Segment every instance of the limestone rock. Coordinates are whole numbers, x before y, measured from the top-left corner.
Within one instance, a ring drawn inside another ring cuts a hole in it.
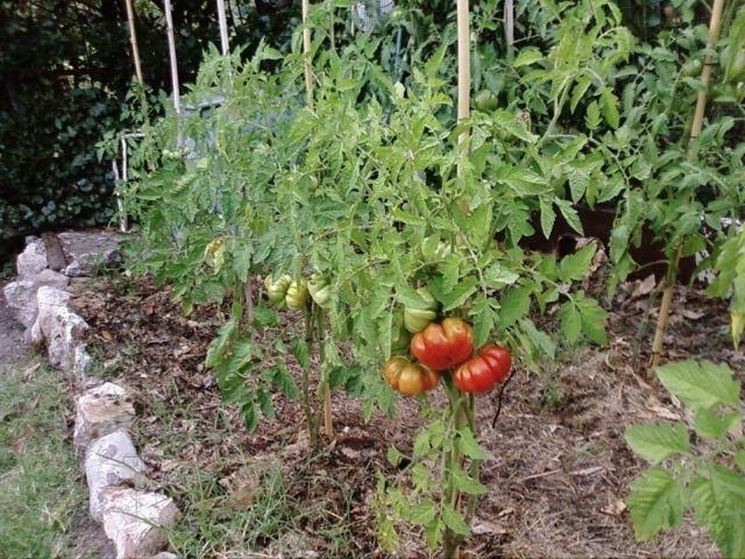
[[[3,292],[8,305],[11,308],[16,319],[27,327],[33,324],[36,314],[36,307],[32,280],[19,280],[9,283],[4,287]]]
[[[117,430],[93,442],[89,447],[86,456],[84,466],[89,492],[89,511],[93,519],[101,522],[103,517],[105,496],[105,489],[129,484],[133,484],[140,480],[146,469],[144,462],[138,457],[130,436],[125,430]]]
[[[107,382],[100,386],[87,391],[77,400],[77,412],[73,439],[76,452],[82,456],[93,441],[121,429],[126,429],[131,425],[135,412],[131,401],[125,389],[113,383]]]
[[[71,231],[58,234],[58,238],[70,264],[64,270],[65,275],[72,277],[89,276],[95,273],[97,266],[114,264],[120,257],[119,244],[122,238],[120,234],[108,231],[80,232]]]
[[[76,353],[78,360],[82,358],[78,349],[88,328],[87,323],[79,316],[70,310],[67,304],[70,298],[70,294],[59,289],[43,286],[37,291],[38,314],[30,332],[30,339],[32,343],[38,344],[42,342],[46,342],[50,365],[68,372],[76,368]]]
[[[18,276],[23,280],[27,280],[32,278],[48,267],[47,266],[46,251],[43,243],[41,239],[34,237],[27,237],[26,242],[26,247],[22,253],[17,257],[17,268]]]
[[[161,550],[167,543],[167,538],[163,529],[174,525],[179,516],[179,510],[171,499],[160,493],[143,492],[125,488],[108,488],[105,493],[105,500],[103,514],[103,525],[106,535],[114,542],[118,559],[140,559],[151,556]]]
[[[36,294],[39,288],[43,286],[54,287],[58,289],[64,289],[69,283],[69,278],[52,270],[44,269],[35,276],[9,283],[4,289],[4,294],[9,306],[13,309],[16,319],[27,327],[32,327],[37,314],[37,307]]]

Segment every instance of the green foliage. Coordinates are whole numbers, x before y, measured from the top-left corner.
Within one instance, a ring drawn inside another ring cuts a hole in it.
[[[688,406],[693,413],[693,426],[678,422],[630,426],[625,431],[626,441],[635,453],[655,466],[645,471],[631,484],[628,502],[637,539],[644,542],[664,529],[679,526],[685,510],[692,509],[698,523],[708,530],[724,557],[735,558],[745,555],[745,477],[734,468],[744,471],[745,440],[742,436],[741,386],[727,366],[708,362],[682,361],[657,368],[657,375],[669,392]],[[690,428],[701,438],[695,445],[690,446]]]
[[[731,331],[736,350],[745,330],[745,228],[741,228],[722,243],[715,261],[715,268],[717,276],[708,289],[709,294],[719,297],[730,299]]]

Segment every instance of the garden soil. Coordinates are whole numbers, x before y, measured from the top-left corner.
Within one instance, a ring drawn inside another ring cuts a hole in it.
[[[224,515],[247,508],[257,499],[259,473],[269,466],[282,472],[287,490],[285,498],[297,510],[321,511],[291,526],[294,538],[314,557],[430,557],[418,534],[403,531],[398,554],[379,548],[375,517],[376,474],[392,479],[404,475],[385,460],[390,443],[406,454],[421,424],[416,400],[401,400],[395,418],[375,414],[365,423],[359,401],[335,392],[333,406],[336,437],[325,441],[314,454],[308,447],[300,406],[280,396],[274,396],[275,421],[262,420],[254,433],[246,432],[234,406],[221,402],[217,383],[203,364],[208,345],[227,316],[218,306],[207,306],[184,317],[166,289],[156,288],[148,279],[100,278],[99,285],[79,293],[72,302],[92,327],[90,345],[107,378],[132,389],[138,415],[134,436],[157,484],[178,502],[187,520],[206,508]],[[679,528],[644,544],[635,543],[625,500],[630,482],[644,467],[624,443],[623,430],[628,424],[665,419],[686,419],[685,413],[645,371],[655,317],[648,281],[625,284],[613,301],[604,303],[609,310],[609,347],[565,350],[555,363],[545,363],[539,371],[527,371],[517,359],[514,375],[505,392],[500,415],[492,428],[499,394],[478,398],[479,435],[489,458],[482,464],[482,479],[489,489],[477,508],[472,535],[463,547],[463,557],[503,558],[656,557],[709,559],[719,556],[709,536],[689,519]],[[663,358],[669,360],[692,358],[727,362],[743,379],[745,356],[733,350],[729,335],[727,305],[711,301],[694,289],[678,289]],[[236,537],[219,544],[204,542],[210,558],[300,556],[300,551],[273,534],[249,544]],[[288,327],[258,332],[256,341],[268,350],[277,336],[286,336]],[[297,330],[301,319],[288,312],[279,322]],[[196,503],[195,489],[207,479],[215,481]],[[345,534],[343,543],[320,536],[334,531]],[[552,331],[550,315],[540,326]]]

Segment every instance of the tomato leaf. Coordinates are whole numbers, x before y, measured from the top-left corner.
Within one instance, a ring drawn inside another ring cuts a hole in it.
[[[448,503],[444,503],[442,511],[442,520],[447,527],[455,533],[463,536],[467,536],[470,534],[470,530],[463,517],[453,506]]]
[[[478,282],[476,278],[472,276],[463,279],[450,290],[440,294],[440,300],[443,305],[443,312],[446,312],[456,308],[462,306],[465,302],[476,290]],[[441,287],[445,290],[445,285]]]
[[[458,445],[460,450],[466,457],[477,460],[482,460],[486,458],[486,455],[479,445],[473,432],[468,427],[464,427],[458,430]]]
[[[740,382],[734,379],[732,372],[726,364],[717,365],[709,361],[696,361],[688,360],[667,364],[657,368],[657,376],[668,391],[682,400],[686,405],[694,410],[711,407],[718,404],[739,406]]]
[[[644,472],[630,484],[630,493],[627,502],[634,527],[636,539],[643,542],[652,538],[664,528],[674,527],[682,521],[683,499],[680,487],[674,478],[665,470],[661,468],[653,468]]]
[[[521,318],[527,315],[530,309],[530,290],[526,287],[515,287],[507,290],[506,294],[501,301],[501,307],[499,311],[499,319],[501,327],[506,328],[514,324]]]
[[[626,429],[624,435],[626,442],[637,455],[653,464],[657,464],[674,455],[688,452],[689,446],[688,434],[685,426],[679,422],[669,423],[659,422],[654,424],[630,426]]]
[[[468,474],[458,467],[456,467],[452,472],[453,483],[456,489],[464,493],[471,495],[481,495],[486,493],[488,489],[485,485],[467,475]]]

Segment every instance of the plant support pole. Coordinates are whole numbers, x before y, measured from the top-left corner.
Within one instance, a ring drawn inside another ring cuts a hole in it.
[[[140,84],[144,83],[143,78],[138,46],[135,27],[134,12],[131,0],[125,0],[125,4],[126,8],[131,47],[132,51],[132,56],[135,68],[135,73],[137,80]]]
[[[229,52],[229,46],[227,25],[225,4],[224,0],[217,0],[217,8],[221,42],[222,55],[227,55]]]
[[[457,0],[457,26],[458,44],[457,48],[458,66],[458,91],[457,116],[459,124],[470,117],[470,47],[469,14],[469,0]],[[463,130],[458,137],[459,154],[458,165],[458,176],[462,176],[463,168],[463,162],[467,153],[467,144],[469,137],[469,130]]]
[[[181,112],[180,101],[179,80],[177,64],[177,59],[175,45],[174,28],[173,24],[171,0],[164,0],[167,31],[167,36],[171,74],[173,105],[176,115],[180,117]]]
[[[307,25],[310,6],[309,0],[302,0],[301,8],[302,10],[303,34],[304,73],[306,88],[306,101],[309,108],[313,110],[313,82],[311,62],[310,58],[311,44],[311,34],[310,29]]]
[[[682,251],[682,246],[678,246],[672,260],[668,265],[655,333],[650,366],[653,370],[659,363],[663,342],[667,329],[674,291],[677,273]],[[713,66],[716,62],[711,55],[707,55],[701,73],[702,86],[698,93],[686,156],[689,162],[698,157],[694,141],[702,131],[707,99],[707,89],[711,79]],[[722,15],[724,8],[725,0],[714,0],[710,20],[707,50],[711,52],[720,38]]]

